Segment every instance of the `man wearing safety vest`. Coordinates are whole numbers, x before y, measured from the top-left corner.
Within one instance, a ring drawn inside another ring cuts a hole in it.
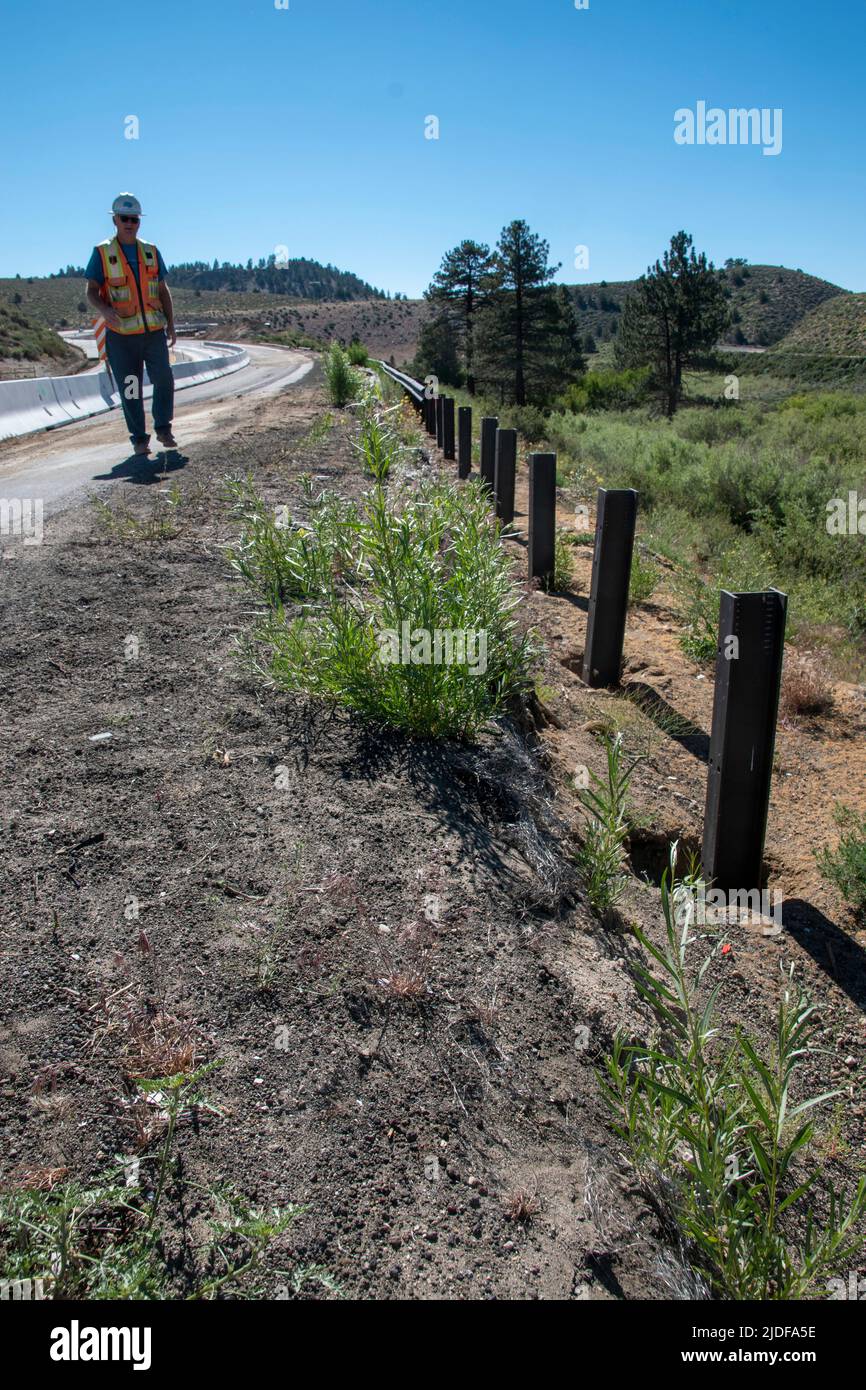
[[[88,304],[106,323],[105,348],[136,455],[147,455],[150,451],[150,435],[146,432],[142,385],[144,366],[153,385],[152,411],[155,436],[164,447],[177,447],[172,431],[174,384],[168,349],[176,343],[171,295],[165,282],[166,268],[162,257],[155,245],[137,239],[142,212],[138,199],[129,193],[121,193],[114,201],[112,208],[115,236],[95,246],[86,270]]]

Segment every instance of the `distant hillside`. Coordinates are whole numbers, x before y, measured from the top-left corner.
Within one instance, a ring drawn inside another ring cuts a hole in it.
[[[866,357],[866,293],[851,293],[826,301],[801,320],[778,345],[778,351],[798,351],[814,353],[828,353]]]
[[[796,326],[808,313],[835,297],[847,297],[848,293],[837,286],[801,271],[782,267],[731,262],[719,271],[732,309],[732,322],[724,341],[732,345],[770,346],[778,342]],[[597,347],[616,336],[619,316],[635,281],[603,282],[572,287],[581,333],[594,337]]]
[[[293,345],[326,345],[334,340],[347,344],[355,337],[363,341],[374,356],[390,359],[393,355],[398,367],[410,362],[416,353],[420,326],[430,309],[425,300],[375,300],[346,302],[308,303],[273,298],[262,301],[260,296],[237,296],[233,301],[226,295],[212,297],[220,300],[219,310],[207,294],[191,299],[188,291],[180,291],[176,297],[178,310],[188,317],[198,313],[203,317],[218,318],[221,335],[236,338],[256,336]]]
[[[266,337],[285,334],[297,341],[301,336],[328,344],[333,338],[347,342],[356,334],[375,352],[387,358],[394,355],[399,364],[410,360],[415,355],[420,321],[429,310],[426,302],[376,297],[335,300],[301,300],[291,296],[250,291],[212,290],[178,286],[169,274],[177,321],[215,323],[220,334],[241,338],[245,333]],[[91,314],[84,300],[86,285],[84,279],[64,276],[26,279],[0,279],[0,303],[12,308],[15,295],[20,297],[20,311],[39,323],[54,327],[90,327]]]
[[[201,261],[167,264],[168,279],[173,287],[217,291],[266,293],[315,300],[349,300],[387,297],[384,291],[374,288],[354,274],[305,258],[294,258],[279,262],[275,253],[254,262],[251,257],[246,263],[214,262]],[[81,279],[84,275],[85,266],[70,266],[50,279]]]
[[[221,333],[239,337],[245,333],[289,341],[327,342],[334,338],[347,342],[357,334],[377,353],[405,364],[414,358],[421,324],[431,311],[427,301],[389,298],[351,274],[308,260],[293,260],[282,270],[271,259],[255,266],[209,266],[204,262],[168,267],[178,320],[216,323]],[[779,342],[817,307],[860,298],[799,270],[732,263],[719,271],[729,297],[734,319],[725,340],[728,344],[769,347]],[[18,308],[32,320],[52,328],[90,325],[90,313],[84,301],[84,278],[65,272],[53,277],[0,279],[0,304]],[[571,286],[585,350],[598,352],[595,364],[609,359],[623,307],[635,281],[620,281]]]
[[[251,260],[245,266],[199,262],[168,266],[168,279],[179,315],[200,320],[233,316],[237,310],[263,310],[268,316],[280,306],[301,303],[379,305],[387,306],[404,301],[399,295],[392,299],[351,273],[307,259],[293,259],[280,266],[273,255],[254,266]],[[86,284],[83,267],[70,267],[55,276],[0,279],[0,302],[19,309],[37,322],[53,329],[89,325],[92,315],[85,302]]]
[[[71,347],[56,333],[30,318],[17,307],[0,302],[0,378],[54,374],[63,374],[81,365],[84,359],[80,351]]]
[[[766,353],[753,357],[746,367],[747,371],[787,378],[796,382],[857,391],[866,390],[866,293],[848,293],[828,300],[803,318],[784,338]]]
[[[0,279],[0,306],[15,310],[26,316],[35,323],[51,329],[90,326],[92,315],[85,301],[86,283],[84,279],[50,277],[16,278]]]

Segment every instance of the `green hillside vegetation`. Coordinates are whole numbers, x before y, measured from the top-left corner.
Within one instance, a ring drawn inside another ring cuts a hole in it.
[[[731,324],[723,340],[726,344],[770,347],[782,339],[808,314],[827,301],[848,296],[848,292],[831,283],[797,270],[768,265],[750,265],[734,258],[719,270],[731,311]],[[597,347],[615,337],[624,304],[635,281],[602,282],[572,287],[579,330],[584,336],[591,335]],[[585,351],[594,350],[585,343]]]
[[[743,263],[731,262],[719,273],[684,231],[678,231],[663,254],[624,300],[614,366],[586,372],[555,344],[549,365],[561,388],[552,401],[546,377],[524,395],[505,389],[503,373],[489,370],[484,354],[474,353],[476,419],[496,415],[502,427],[517,429],[528,448],[556,452],[558,481],[570,503],[589,515],[598,486],[637,489],[640,501],[641,545],[667,566],[685,653],[698,664],[708,665],[716,655],[719,589],[742,591],[782,587],[790,597],[788,630],[793,642],[819,650],[840,670],[861,680],[866,672],[866,553],[859,524],[831,525],[851,496],[866,493],[866,394],[805,390],[787,373],[769,374],[775,354],[720,351],[716,345],[727,324],[732,297],[751,276]],[[488,311],[473,300],[473,328],[451,336],[453,364],[445,363],[446,342],[425,333],[419,355],[462,405],[470,403],[467,343],[478,346],[477,326]],[[441,321],[465,313],[467,276],[489,249],[466,241],[446,255],[430,295],[449,291]],[[548,295],[547,245],[516,222],[506,229],[486,278],[496,282],[508,234],[522,228],[522,243],[535,245],[539,269],[524,294]],[[506,370],[518,359],[513,329],[506,320],[492,336]],[[839,316],[848,329],[854,318],[850,309]],[[846,358],[828,353],[828,361],[836,366]],[[439,371],[432,361],[438,351],[443,361]],[[776,280],[780,297],[786,280]],[[841,293],[844,302],[861,298]]]
[[[758,590],[777,583],[792,595],[791,631],[820,627],[851,638],[863,661],[866,651],[866,552],[861,537],[827,533],[828,502],[866,489],[866,399],[837,392],[800,393],[768,406],[752,400],[714,406],[688,406],[670,423],[639,410],[591,415],[567,412],[551,416],[546,423],[547,442],[558,451],[561,480],[570,479],[582,498],[592,501],[597,484],[638,489],[644,525],[654,547],[696,576],[702,572],[723,587]],[[709,592],[709,634],[714,652],[718,594]],[[706,589],[689,594],[695,620],[700,618]]]
[[[92,315],[85,301],[86,283],[84,279],[45,277],[20,278],[22,277],[0,279],[0,306],[17,310],[35,323],[47,328],[72,328],[91,324]]]
[[[766,378],[743,378],[740,401],[724,402],[718,394],[725,378],[693,373],[686,403],[672,422],[640,405],[595,410],[575,391],[575,409],[503,408],[498,401],[451,390],[459,404],[471,404],[477,416],[497,415],[501,426],[520,430],[523,449],[557,452],[557,481],[565,490],[563,506],[594,505],[597,487],[635,487],[640,494],[640,545],[673,566],[671,581],[685,652],[702,665],[712,662],[716,651],[719,589],[748,590],[778,586],[789,594],[788,635],[795,644],[819,651],[837,673],[860,682],[866,677],[866,549],[862,535],[827,533],[828,502],[866,491],[866,396],[837,391],[807,390],[791,395],[787,383]]]
[[[256,289],[202,289],[175,281],[170,268],[168,278],[178,318],[206,321],[221,321],[241,315],[258,315],[273,322],[280,310],[293,311],[307,305],[320,309],[334,304],[336,311],[356,305],[360,314],[369,312],[374,322],[403,310],[412,302],[387,298],[375,293],[364,296],[345,293],[340,297],[303,299],[289,293],[280,294]],[[0,279],[0,303],[20,309],[35,321],[51,328],[89,326],[92,315],[85,302],[86,280],[66,275],[53,277],[11,278]]]
[[[790,595],[789,631],[794,641],[830,652],[834,663],[861,680],[866,670],[866,555],[859,526],[829,524],[850,496],[866,493],[866,394],[840,390],[840,369],[852,359],[836,350],[839,343],[862,347],[865,296],[838,292],[777,350],[746,354],[717,348],[735,298],[753,278],[766,287],[772,267],[755,276],[742,261],[715,270],[682,230],[616,310],[612,285],[604,286],[595,303],[576,301],[576,312],[619,314],[615,365],[585,372],[554,354],[562,389],[552,402],[544,389],[535,388],[525,399],[499,391],[497,377],[479,360],[475,410],[521,432],[528,447],[557,454],[558,480],[572,503],[591,508],[598,485],[638,490],[643,546],[672,567],[672,583],[686,655],[706,665],[716,654],[719,591],[782,588]],[[775,296],[760,287],[755,301],[779,321],[828,288],[808,277],[795,278],[785,301],[789,272],[774,272]],[[796,364],[814,354],[790,349],[791,339],[810,350],[823,345],[833,391],[803,390]],[[516,356],[507,332],[495,335],[507,366]],[[465,281],[454,251],[443,260],[442,282],[453,262]],[[442,378],[459,385],[466,357],[465,347],[455,376]]]
[[[386,299],[385,291],[374,288],[354,274],[305,258],[288,259],[284,264],[277,264],[275,256],[261,258],[255,266],[250,258],[246,266],[199,262],[177,264],[168,266],[169,283],[178,288],[272,294],[308,300],[336,301],[362,299]]]
[[[284,295],[240,291],[192,289],[171,285],[177,323],[214,324],[218,334],[279,343],[287,347],[314,348],[336,339],[346,345],[355,337],[361,338],[375,355],[404,363],[414,355],[421,323],[429,309],[425,301],[379,298],[308,301]],[[21,311],[46,327],[90,327],[91,314],[84,300],[85,280],[66,277],[0,279],[0,303],[12,307],[17,294]]]
[[[80,354],[69,348],[68,344],[49,328],[33,319],[16,306],[0,302],[0,358],[23,363],[48,358],[54,359],[65,364],[80,359]]]
[[[199,261],[168,265],[168,277],[178,314],[199,319],[241,310],[260,311],[304,301],[310,303],[393,303],[385,291],[374,288],[352,273],[305,258],[293,258],[280,265],[273,254],[254,263],[251,258],[244,264]],[[0,302],[17,308],[37,322],[51,328],[87,325],[92,317],[85,301],[86,285],[83,266],[70,266],[53,276],[0,279]]]
[[[34,320],[50,327],[89,325],[92,317],[85,301],[86,280],[64,276],[23,280],[0,279],[0,304],[12,305],[15,295],[20,296],[20,308]],[[203,320],[229,312],[244,311],[267,312],[269,317],[274,309],[296,305],[299,301],[291,296],[264,295],[255,292],[213,291],[176,287],[169,278],[177,317],[193,317]]]
[[[834,297],[819,306],[798,323],[786,336],[778,346],[780,351],[827,352],[844,355],[866,356],[866,293],[857,293]]]
[[[172,286],[203,290],[276,294],[311,300],[340,300],[386,298],[386,292],[375,288],[352,273],[306,258],[287,258],[281,261],[274,253],[255,262],[250,257],[246,263],[195,261],[167,265],[168,278]],[[49,279],[79,279],[84,277],[84,267],[70,265]]]
[[[360,336],[378,353],[406,365],[414,358],[421,327],[432,311],[428,301],[389,298],[351,274],[308,260],[293,260],[283,269],[273,265],[221,266],[200,262],[168,268],[178,321],[214,322],[227,331],[303,347]],[[864,298],[798,270],[775,266],[750,266],[733,260],[718,272],[729,295],[732,321],[724,340],[732,346],[776,346],[773,354],[736,354],[742,374],[763,374],[814,384],[836,384],[858,388],[866,382],[866,349],[863,345]],[[0,279],[0,305],[26,316],[31,323],[48,329],[90,325],[83,276],[65,272],[54,276]],[[579,343],[591,370],[611,368],[623,307],[635,281],[611,281],[571,287]],[[849,357],[848,362],[825,360],[827,351]],[[325,276],[324,285],[310,283]]]
[[[745,375],[765,375],[777,378],[784,377],[802,385],[843,387],[861,393],[866,387],[866,294],[846,294],[829,300],[810,313],[787,335],[767,353],[752,358],[741,367]]]

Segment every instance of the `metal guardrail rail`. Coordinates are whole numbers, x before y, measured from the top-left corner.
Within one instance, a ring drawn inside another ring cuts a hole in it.
[[[420,409],[425,397],[425,389],[424,385],[406,374],[399,371],[383,361],[376,359],[376,364],[380,367],[394,380],[403,387],[416,405]]]

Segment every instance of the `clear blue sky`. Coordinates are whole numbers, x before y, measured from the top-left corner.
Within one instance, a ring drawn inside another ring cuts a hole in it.
[[[0,274],[40,274],[85,261],[94,243],[109,233],[107,210],[117,191],[135,191],[147,212],[143,234],[156,241],[167,261],[259,258],[279,247],[354,271],[384,289],[416,295],[426,286],[444,251],[468,235],[493,244],[505,222],[520,216],[547,239],[567,281],[627,278],[642,272],[680,226],[719,264],[729,255],[798,267],[856,290],[865,289],[866,5],[863,0],[594,0],[580,12],[570,0],[295,0],[283,11],[270,0],[151,0],[107,6],[45,0],[5,8],[0,58]],[[770,158],[755,146],[679,146],[673,140],[674,112],[703,100],[710,106],[783,108],[783,152]],[[573,270],[575,244],[590,247],[590,271]],[[140,118],[140,139],[123,138],[127,115]],[[439,141],[423,138],[428,115],[440,120]]]

